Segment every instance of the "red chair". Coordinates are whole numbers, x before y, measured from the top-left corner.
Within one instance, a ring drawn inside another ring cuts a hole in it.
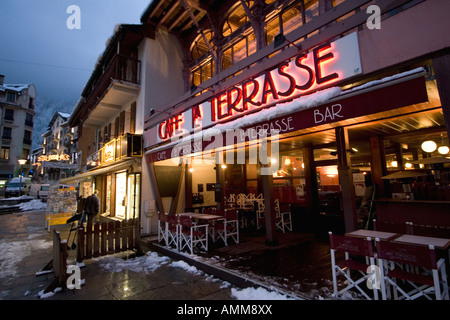
[[[167,215],[166,234],[166,245],[169,246],[173,245],[178,249],[179,234],[178,225],[178,217],[175,215]]]
[[[368,288],[373,290],[373,299],[378,300],[378,292],[377,286],[371,283],[376,268],[371,237],[367,239],[337,235],[329,231],[329,238],[331,258],[333,283],[333,296],[338,297],[353,288],[357,289],[367,300],[373,300],[363,289],[363,285]],[[343,275],[347,281],[347,286],[339,291],[338,288],[338,275]],[[346,258],[341,262],[337,262],[336,257],[336,252],[343,252]],[[352,278],[356,274],[358,278]],[[369,281],[372,286],[370,288]]]
[[[449,296],[446,271],[445,270],[445,260],[441,259],[437,260],[434,248],[431,244],[429,247],[417,245],[396,243],[391,241],[381,241],[377,238],[376,243],[378,262],[381,274],[381,280],[382,299],[385,301],[390,294],[387,290],[392,286],[394,293],[394,299],[399,299],[398,292],[401,293],[401,299],[413,300],[423,296],[431,300],[430,294],[434,294],[436,300],[448,300]],[[416,268],[409,268],[409,266],[413,266],[421,268],[432,273],[417,272]],[[402,280],[400,283],[396,280]]]
[[[222,239],[227,247],[229,238],[233,239],[235,243],[239,243],[239,225],[238,210],[229,210],[225,209],[223,213],[224,219],[216,221],[215,226],[217,235],[217,239]]]
[[[184,216],[180,216],[179,223],[179,250],[181,251],[187,246],[190,251],[192,255],[194,248],[198,245],[207,252],[208,250],[208,224],[202,225],[194,224],[191,217]]]

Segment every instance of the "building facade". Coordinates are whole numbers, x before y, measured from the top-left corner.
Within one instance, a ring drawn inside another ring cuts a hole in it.
[[[36,100],[36,90],[34,84],[9,84],[5,83],[5,76],[0,75],[0,116],[1,120],[0,125],[1,139],[0,162],[0,185],[3,186],[13,177],[21,175],[28,176],[31,167],[30,163],[30,159]],[[24,160],[28,161],[24,165],[20,165],[18,160]]]
[[[32,159],[32,163],[34,167],[34,175],[39,183],[44,183],[57,184],[62,179],[75,175],[79,167],[77,164],[78,153],[77,146],[77,128],[68,126],[68,121],[70,114],[56,111],[49,123],[47,131],[42,135],[43,141],[41,148],[34,153]]]
[[[78,183],[81,196],[86,196],[99,189],[100,209],[103,217],[118,220],[139,218],[141,205],[141,170],[143,119],[146,96],[141,84],[145,76],[143,58],[145,62],[145,40],[148,32],[142,25],[120,25],[110,39],[107,47],[99,59],[95,69],[84,89],[80,99],[68,121],[69,125],[77,128],[77,135],[78,151],[77,156],[80,166],[80,172],[73,177],[62,179],[61,183]]]
[[[450,7],[448,1],[287,0],[157,1],[151,3],[140,19],[144,28],[155,32],[141,43],[146,48],[142,71],[141,93],[147,98],[142,110],[145,120],[143,129],[145,161],[142,165],[142,201],[147,211],[182,212],[188,208],[212,205],[222,207],[231,194],[263,194],[266,203],[264,223],[268,242],[276,241],[273,208],[274,199],[290,204],[295,231],[334,232],[352,231],[371,216],[359,217],[362,202],[367,195],[375,198],[379,216],[397,222],[405,220],[398,208],[416,211],[407,217],[417,223],[428,223],[449,227],[450,175],[448,162],[449,102],[450,41],[445,32],[450,26],[445,13]],[[155,233],[157,217],[151,214],[141,216],[144,233]],[[425,141],[435,147],[426,150]],[[427,217],[419,212],[427,209]]]

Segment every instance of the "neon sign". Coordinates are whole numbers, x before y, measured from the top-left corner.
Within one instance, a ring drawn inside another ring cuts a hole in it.
[[[282,62],[276,69],[268,70],[255,77],[248,79],[213,96],[208,100],[192,107],[186,111],[163,121],[157,127],[159,141],[167,140],[182,133],[191,132],[197,128],[206,127],[231,120],[262,108],[285,102],[338,82],[357,74],[361,73],[361,65],[359,53],[357,34],[355,33],[331,43],[325,42],[307,53],[300,53],[290,61]]]
[[[68,161],[70,160],[70,156],[66,154],[58,155],[59,154],[55,154],[53,155],[43,155],[39,156],[37,160],[40,162],[56,160],[57,161]]]

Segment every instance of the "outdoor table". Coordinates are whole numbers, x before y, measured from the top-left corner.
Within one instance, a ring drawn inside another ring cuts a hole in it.
[[[450,239],[442,238],[430,237],[413,235],[409,235],[405,234],[398,237],[392,240],[392,242],[409,244],[422,245],[426,246],[433,245],[435,248],[447,250],[450,246]]]
[[[348,236],[361,238],[365,238],[369,237],[374,240],[376,239],[374,238],[378,238],[381,240],[391,240],[399,236],[400,236],[400,234],[391,232],[378,231],[362,229],[359,229],[354,231],[346,233],[345,235]]]

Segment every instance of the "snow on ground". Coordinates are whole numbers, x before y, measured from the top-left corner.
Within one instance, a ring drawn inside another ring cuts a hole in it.
[[[207,274],[182,260],[172,261],[169,257],[159,255],[158,253],[149,251],[143,256],[125,260],[119,257],[109,256],[97,258],[94,259],[100,266],[110,272],[120,272],[124,270],[130,270],[136,272],[143,272],[148,273],[156,270],[163,265],[167,265],[176,268],[180,268],[190,273],[200,276],[204,276],[207,281],[222,281]],[[267,290],[261,287],[256,288],[247,288],[242,290],[233,288],[231,290],[232,296],[239,300],[291,300],[295,299],[273,291]],[[226,288],[230,286],[229,282],[224,281],[220,288]]]
[[[36,250],[47,250],[52,248],[52,241],[47,240],[35,239],[34,235],[30,235],[25,239],[21,241],[14,241],[10,242],[5,239],[0,240],[0,279],[6,281],[18,275],[17,274],[19,264],[23,262],[25,258],[31,255],[36,253]]]

